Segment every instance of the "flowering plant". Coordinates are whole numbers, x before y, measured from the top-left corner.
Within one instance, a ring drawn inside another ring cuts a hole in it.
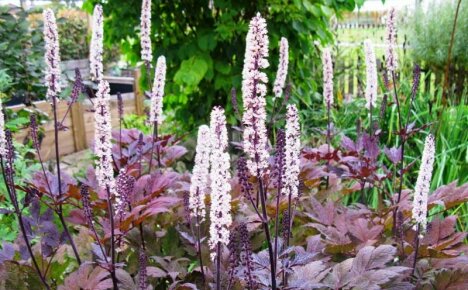
[[[0,270],[5,288],[38,286],[47,289],[392,289],[464,288],[468,285],[465,233],[456,230],[457,217],[444,212],[468,201],[468,184],[458,185],[454,182],[438,188],[430,195],[430,182],[436,151],[433,134],[427,136],[416,184],[403,188],[403,176],[412,170],[412,163],[405,164],[404,147],[409,138],[427,129],[429,125],[418,128],[400,119],[399,145],[391,148],[381,148],[380,141],[384,133],[372,113],[377,103],[375,61],[370,45],[366,42],[369,88],[366,93],[369,113],[369,127],[358,127],[355,141],[344,135],[339,136],[331,123],[330,112],[334,109],[332,51],[324,49],[324,97],[328,118],[326,144],[317,147],[301,146],[301,122],[298,110],[284,89],[288,70],[288,47],[286,39],[281,40],[280,64],[271,97],[283,100],[272,114],[285,121],[284,130],[268,130],[266,102],[268,96],[268,33],[265,19],[259,13],[254,16],[249,26],[242,84],[243,113],[238,107],[235,93],[233,105],[242,116],[238,129],[243,135],[239,156],[231,155],[235,142],[230,142],[224,108],[213,107],[209,125],[199,127],[193,173],[173,169],[174,163],[188,152],[177,137],[161,135],[157,128],[162,122],[166,59],[162,56],[158,58],[151,95],[150,136],[135,129],[112,128],[109,109],[109,88],[96,69],[97,94],[93,96],[95,123],[94,153],[97,160],[80,179],[70,176],[61,171],[57,131],[65,129],[56,116],[57,94],[60,90],[56,64],[59,57],[55,19],[51,10],[44,12],[46,42],[48,95],[54,112],[56,167],[54,171],[47,169],[40,156],[37,119],[31,117],[31,135],[41,168],[23,186],[15,182],[15,154],[11,132],[4,127],[4,116],[0,113],[0,163],[11,208],[3,211],[16,217],[21,234],[16,243],[5,243],[0,253]],[[150,79],[152,62],[151,46],[143,39],[142,55]],[[100,68],[102,35],[97,33],[92,46],[96,68]],[[148,16],[149,3],[144,1],[142,20],[142,37],[149,33]],[[360,200],[347,207],[341,200],[352,192],[359,192]],[[369,191],[378,191],[377,207],[367,206]],[[73,104],[82,87],[77,76],[69,105]],[[418,92],[419,70],[415,69],[413,95]],[[392,75],[392,87],[397,87],[394,67],[388,68]],[[391,85],[389,80],[382,93],[389,96]],[[124,108],[119,102],[119,117],[123,118]],[[97,6],[97,19],[101,19],[103,11]],[[337,147],[332,142],[340,137]],[[383,101],[382,111],[389,105]],[[398,111],[403,104],[396,102]],[[25,273],[18,279],[17,272]]]

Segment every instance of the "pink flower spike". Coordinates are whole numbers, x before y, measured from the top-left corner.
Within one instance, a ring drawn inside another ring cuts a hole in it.
[[[165,85],[166,71],[166,60],[164,56],[160,56],[157,61],[157,65],[155,70],[155,74],[152,92],[151,93],[151,103],[149,121],[152,123],[157,122],[158,125],[161,125],[163,120],[162,116],[164,89]]]
[[[96,175],[99,186],[103,190],[109,188],[111,193],[115,193],[115,182],[113,170],[112,147],[112,130],[110,110],[110,90],[108,82],[101,80],[98,86],[98,90],[96,94],[96,98],[94,102],[94,107],[95,111],[94,115],[95,121],[95,136],[94,140],[95,144],[95,153],[98,158],[96,162]],[[117,201],[118,205],[121,202]]]
[[[298,195],[299,182],[300,164],[300,127],[299,120],[298,111],[295,105],[291,104],[287,106],[286,123],[286,129],[285,133],[286,137],[285,150],[285,166],[283,182],[284,182],[285,193],[295,199]]]
[[[141,59],[148,62],[152,62],[153,57],[152,56],[152,50],[150,34],[151,36],[151,0],[143,0],[142,4],[141,17]]]
[[[366,108],[370,109],[371,107],[376,108],[377,88],[377,72],[376,59],[372,42],[370,40],[366,40],[364,43],[365,58],[366,66],[366,89],[365,93],[366,103]]]
[[[210,156],[210,128],[206,125],[199,126],[198,134],[195,158],[195,163],[191,180],[189,203],[190,213],[192,217],[200,217],[199,223],[203,221],[206,213],[204,200],[207,193],[208,187],[209,164]]]
[[[51,9],[46,9],[43,11],[44,25],[45,55],[46,71],[47,97],[51,103],[52,99],[57,97],[61,91],[60,82],[60,77],[61,73],[60,66],[59,38],[57,28],[56,21],[54,13]]]
[[[286,38],[282,37],[280,41],[280,55],[278,69],[274,85],[273,91],[275,95],[275,98],[279,98],[282,95],[286,80],[288,71],[289,54],[288,50],[289,48],[288,44],[288,40]]]
[[[93,14],[93,22],[91,43],[90,50],[90,72],[92,79],[98,82],[102,80],[103,74],[103,37],[104,33],[103,26],[103,11],[102,6],[98,4],[95,6]]]
[[[333,66],[330,48],[324,48],[322,57],[323,69],[323,95],[325,103],[329,109],[333,104],[334,100],[333,95]]]
[[[211,190],[210,231],[209,245],[212,250],[212,259],[216,259],[216,248],[219,243],[226,245],[228,244],[230,235],[229,228],[232,222],[231,211],[231,197],[230,193],[231,189],[230,182],[230,157],[227,151],[228,147],[228,140],[226,124],[226,120],[223,109],[219,107],[214,107],[211,113],[210,130],[210,141],[211,151],[210,164],[211,169],[210,174],[211,186]]]
[[[435,149],[435,143],[433,135],[428,135],[426,139],[419,172],[415,187],[414,194],[412,214],[413,219],[422,227],[423,232],[425,232],[427,224],[427,207],[428,197],[432,175],[434,161]]]
[[[397,59],[397,55],[395,49],[397,48],[396,37],[396,29],[395,25],[396,19],[396,12],[394,7],[392,7],[389,12],[387,16],[386,33],[387,33],[386,38],[386,64],[388,72],[395,72],[398,66]]]
[[[269,155],[267,149],[266,108],[265,110],[266,102],[265,97],[267,90],[266,83],[268,82],[267,75],[260,70],[269,67],[268,59],[268,43],[269,45],[265,18],[264,20],[259,13],[250,22],[246,43],[246,48],[243,72],[242,90],[244,110],[243,119],[244,130],[243,131],[243,148],[248,158],[247,165],[251,174],[258,177],[261,177],[268,172],[268,160]]]

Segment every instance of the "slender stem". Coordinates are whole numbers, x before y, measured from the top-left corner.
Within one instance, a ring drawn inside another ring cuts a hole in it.
[[[151,74],[151,63],[149,61],[145,61],[146,75],[147,84],[148,88],[151,92],[152,89],[151,80],[152,75]]]
[[[122,166],[121,163],[123,158],[122,151],[122,118],[119,118],[119,139],[120,147],[119,145],[120,153],[120,166]]]
[[[107,256],[101,241],[93,224],[93,221],[91,220],[89,225],[94,235],[102,253],[106,262],[107,263],[108,263]]]
[[[52,106],[54,117],[54,128],[56,164],[57,168],[58,188],[59,193],[58,197],[59,201],[58,209],[56,211],[62,225],[65,233],[69,241],[75,256],[79,265],[81,265],[81,260],[78,253],[77,249],[70,233],[69,232],[63,216],[62,203],[62,199],[61,201],[63,195],[62,190],[61,176],[59,151],[58,134],[59,130],[58,130],[57,107],[57,101],[56,97],[52,97]]]
[[[360,200],[360,201],[362,204],[366,204],[366,199],[367,199],[365,195],[365,186],[366,182],[365,180],[362,182],[361,183]]]
[[[457,6],[454,19],[453,26],[451,34],[451,37],[448,50],[447,62],[445,67],[444,78],[442,97],[443,109],[442,107],[441,114],[445,107],[447,102],[446,101],[446,97],[448,88],[449,74],[449,70],[451,62],[452,50],[454,42],[455,37],[456,25],[458,17],[461,1],[462,0],[458,0]]]
[[[0,156],[0,161],[2,173],[7,190],[8,194],[13,205],[17,216],[23,238],[25,242],[27,249],[33,263],[33,265],[46,289],[50,290],[50,287],[46,281],[40,269],[36,259],[33,253],[27,234],[24,224],[21,211],[20,210],[17,202],[10,188],[11,185],[9,183],[5,173],[5,169],[3,163],[3,158],[4,157]]]
[[[268,218],[266,210],[266,194],[264,190],[263,183],[263,181],[260,173],[258,169],[257,175],[258,177],[259,194],[262,208],[263,220],[264,221],[262,221],[266,237],[268,248],[270,262],[271,272],[271,281],[272,285],[271,285],[273,290],[277,290],[276,289],[275,258],[274,255],[269,228],[268,223]]]
[[[416,266],[417,260],[419,248],[420,240],[419,236],[420,232],[420,224],[418,223],[417,227],[416,240],[415,253],[414,257],[413,266],[412,274],[413,276],[416,268]]]
[[[155,143],[158,143],[158,125],[156,120],[153,124],[153,134],[151,151],[150,158],[148,173],[150,174],[151,172],[153,158]],[[156,148],[157,153],[157,157],[158,167],[159,169],[161,167],[160,158],[159,144],[156,144],[157,150]]]
[[[331,120],[330,111],[330,104],[327,104],[327,144],[327,152],[329,156],[330,152],[330,147],[331,139],[330,124]],[[326,179],[326,189],[328,189],[329,185],[329,176],[327,176]],[[327,158],[327,173],[328,171],[328,167],[330,163],[329,157],[328,155]]]
[[[205,275],[203,263],[201,248],[201,238],[200,223],[199,216],[198,213],[196,218],[197,242],[197,249],[200,262],[201,273],[202,273],[203,285],[205,288],[205,279],[206,281]]]
[[[63,119],[59,122],[62,126],[64,122],[71,109],[71,108],[74,103],[75,102],[70,102],[68,105],[67,110],[62,118]]]
[[[393,231],[395,234],[396,226],[396,219],[399,206],[398,205],[401,199],[402,188],[403,184],[403,179],[404,157],[404,152],[405,138],[402,134],[401,139],[401,153],[400,174],[400,180],[399,184],[397,200],[395,209],[393,215]],[[399,123],[399,132],[405,134],[405,132],[402,132],[403,126],[402,121],[401,108],[397,93],[396,84],[396,78],[395,73],[396,72],[392,71],[392,75],[393,87],[394,97],[397,107],[397,111]]]
[[[257,214],[259,217],[262,223],[263,221],[263,217],[261,213],[259,212],[258,205],[257,206],[253,200],[253,199],[249,194],[249,197],[248,198]]]
[[[17,211],[17,214],[18,220],[22,234],[26,244],[27,249],[31,257],[33,264],[37,271],[42,282],[47,289],[50,289],[50,287],[46,281],[40,270],[37,262],[32,251],[32,250],[26,231],[24,224],[23,219],[21,212]]]
[[[216,288],[217,290],[221,290],[221,278],[220,271],[221,253],[221,244],[219,241],[217,245],[216,263]]]
[[[140,238],[143,249],[144,250],[146,250],[145,240],[144,237],[144,232],[143,223],[142,221],[139,225]],[[142,150],[143,150],[141,147],[141,152],[138,158],[139,158],[138,163],[139,167],[138,165],[138,179],[141,177],[142,173],[142,159],[143,155]],[[145,191],[143,191],[143,195],[145,196],[146,195]],[[131,205],[129,205],[130,211],[131,209]]]
[[[113,284],[113,290],[117,290],[118,288],[117,280],[115,270],[115,246],[114,225],[113,208],[112,206],[111,195],[109,186],[107,184],[106,188],[107,194],[107,204],[108,208],[109,216],[111,231],[111,239],[110,243],[111,251],[111,269],[110,271]]]
[[[281,192],[281,182],[278,182],[277,189],[276,205],[275,228],[275,232],[274,249],[275,265],[277,264],[278,256],[278,247],[279,227],[279,208]],[[278,174],[282,175],[282,171]]]
[[[293,222],[292,208],[291,203],[292,205],[291,199],[292,201],[292,197],[291,194],[289,194],[288,199],[288,207],[289,223],[286,230],[287,232],[287,238],[285,242],[286,242],[287,247],[289,247],[290,243],[291,230]],[[287,284],[288,276],[286,272],[287,271],[283,271],[283,287],[286,287],[287,289]]]
[[[53,258],[55,257],[58,250],[58,248],[56,248],[53,252],[49,259],[47,263],[47,265],[44,272],[44,276],[47,276],[47,274],[50,268]]]
[[[291,230],[293,222],[292,204],[292,198],[291,193],[288,197],[288,206],[289,224],[287,230],[287,241],[286,241],[288,248],[290,244]]]
[[[50,194],[52,195],[52,192],[50,184],[48,178],[46,174],[45,167],[41,156],[40,151],[38,146],[34,146],[36,150],[39,162],[40,163],[43,174],[48,188]]]
[[[276,113],[277,115],[276,109],[277,99],[279,98],[274,98],[272,111],[272,115],[269,123],[267,127],[267,132],[271,132],[272,134],[272,139],[274,142],[275,137],[273,133],[274,131],[274,126],[273,128],[274,122],[275,117],[276,119]]]

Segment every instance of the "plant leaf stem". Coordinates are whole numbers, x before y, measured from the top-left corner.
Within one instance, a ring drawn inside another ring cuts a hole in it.
[[[261,205],[262,207],[263,221],[262,221],[266,238],[268,248],[270,264],[271,272],[271,281],[272,285],[271,286],[273,290],[277,290],[276,289],[275,259],[272,245],[268,222],[268,218],[266,208],[266,194],[264,188],[263,181],[259,169],[257,169],[258,183],[258,187]]]
[[[205,285],[206,281],[203,263],[201,248],[201,238],[200,223],[199,216],[197,213],[196,222],[197,240],[197,250],[200,263],[200,265],[202,276],[203,286],[205,289]]]
[[[393,232],[395,233],[396,222],[396,218],[399,207],[399,203],[401,199],[402,188],[403,184],[403,179],[404,157],[404,148],[405,142],[406,137],[402,136],[400,136],[401,140],[401,152],[400,173],[400,177],[398,189],[398,193],[396,205],[393,215]],[[394,97],[397,108],[398,120],[399,128],[399,132],[402,133],[403,126],[402,121],[401,108],[397,93],[395,72],[393,70],[392,72],[392,77]]]
[[[7,190],[8,194],[13,205],[14,206],[21,232],[27,248],[29,254],[33,263],[33,265],[40,278],[41,281],[48,290],[50,290],[50,287],[47,282],[40,269],[36,259],[33,253],[29,239],[27,235],[26,229],[24,225],[22,214],[19,208],[19,206],[15,196],[14,197],[10,186],[15,186],[8,182],[5,172],[3,161],[3,157],[0,155],[0,161],[2,173]]]
[[[63,195],[62,190],[61,174],[60,165],[59,147],[58,138],[58,134],[59,130],[58,130],[57,107],[57,99],[54,95],[52,98],[52,107],[54,118],[54,126],[55,148],[56,162],[57,170],[58,186],[59,196],[58,194],[59,203],[58,208],[55,210],[63,227],[66,235],[69,241],[75,256],[79,265],[81,265],[81,260],[78,253],[76,246],[70,233],[69,232],[63,215],[62,200]]]
[[[217,290],[221,290],[221,278],[220,271],[221,253],[221,244],[219,241],[217,245],[216,258],[216,288]]]
[[[111,195],[109,186],[107,184],[106,188],[107,194],[107,203],[109,216],[111,232],[110,251],[111,249],[111,269],[110,271],[113,285],[113,289],[116,290],[118,289],[118,287],[115,269],[115,246],[114,225],[113,208],[112,206]]]
[[[420,224],[417,225],[416,239],[415,252],[412,270],[412,275],[414,275],[417,261],[418,254],[420,241],[419,235],[420,233]]]
[[[327,134],[326,138],[327,142],[327,151],[328,155],[330,155],[330,147],[331,140],[330,123],[331,119],[330,112],[331,108],[329,103],[327,103]],[[329,177],[327,174],[326,181],[326,189],[328,189],[329,185]],[[328,169],[330,162],[329,158],[330,156],[327,156],[327,172],[328,170]]]

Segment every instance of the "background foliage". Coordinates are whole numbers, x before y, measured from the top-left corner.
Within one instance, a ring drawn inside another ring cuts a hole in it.
[[[29,30],[28,12],[20,9],[13,9],[8,6],[0,6],[0,53],[2,61],[0,63],[0,70],[4,70],[11,80],[11,84],[5,89],[4,93],[9,97],[14,97],[14,96],[33,99],[44,94],[45,90],[41,82],[43,63],[43,49],[42,30]]]
[[[269,75],[270,83],[273,83],[278,62],[278,42],[281,36],[288,38],[290,45],[290,60],[289,81],[294,85],[294,94],[303,106],[310,106],[314,99],[319,100],[320,96],[312,93],[317,91],[320,84],[316,74],[320,71],[318,49],[314,43],[316,40],[324,44],[334,39],[327,25],[331,17],[344,11],[353,10],[358,1],[353,0],[285,1],[276,0],[260,1],[215,1],[212,10],[208,6],[209,1],[191,0],[181,1],[152,1],[152,43],[155,56],[165,55],[168,63],[168,81],[166,87],[165,108],[175,113],[170,118],[184,128],[192,128],[206,119],[213,105],[223,105],[230,111],[230,92],[233,87],[240,89],[242,67],[245,50],[245,36],[248,26],[248,21],[256,12],[260,12],[267,20],[271,52]],[[136,65],[140,59],[139,25],[141,0],[123,1],[108,1],[86,0],[83,6],[90,14],[95,3],[102,3],[106,15],[105,36],[107,44],[120,43],[125,59]]]
[[[425,10],[421,7],[407,18],[405,31],[408,35],[409,43],[412,49],[412,54],[416,62],[424,62],[433,69],[440,69],[445,66],[447,59],[448,49],[452,32],[457,1],[435,1],[430,6],[433,8]],[[461,67],[468,68],[468,55],[466,51],[466,45],[468,42],[468,6],[466,1],[462,1],[460,7],[452,52],[452,63],[456,64]]]

